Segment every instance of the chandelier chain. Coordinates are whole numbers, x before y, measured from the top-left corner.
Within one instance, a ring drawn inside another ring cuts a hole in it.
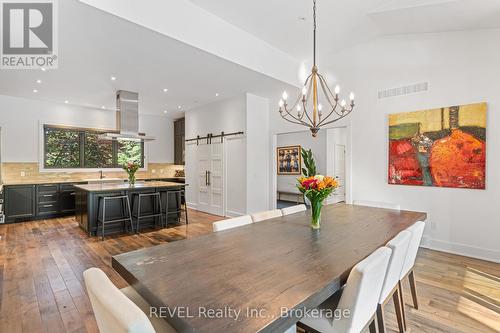
[[[315,67],[316,65],[316,25],[317,27],[316,18],[316,0],[313,0],[313,63]]]

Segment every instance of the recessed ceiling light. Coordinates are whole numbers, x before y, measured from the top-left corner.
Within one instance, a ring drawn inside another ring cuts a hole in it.
[[[111,76],[111,80],[114,81],[116,81],[117,78],[115,76]]]
[[[215,96],[218,97],[219,97],[219,93],[216,93]]]
[[[64,103],[67,104],[70,102],[67,100],[65,100]]]
[[[42,72],[43,70],[45,73],[46,69],[47,68],[42,67],[40,68]]]
[[[168,92],[168,90],[169,89],[165,88],[164,87],[163,92],[167,93],[165,92]]]
[[[38,93],[38,90],[37,89],[33,89],[33,93]]]
[[[38,79],[36,81],[37,84],[41,84],[42,82],[42,80]]]

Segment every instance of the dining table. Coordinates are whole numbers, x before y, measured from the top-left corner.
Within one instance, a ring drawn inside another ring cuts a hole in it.
[[[150,247],[112,257],[112,267],[153,307],[150,312],[165,319],[179,332],[234,332],[251,333],[284,332],[298,321],[310,309],[315,308],[339,290],[346,281],[351,268],[417,221],[425,221],[428,215],[423,212],[385,209],[345,204],[333,204],[322,207],[321,227],[318,231],[310,228],[311,214],[309,210],[198,237]]]

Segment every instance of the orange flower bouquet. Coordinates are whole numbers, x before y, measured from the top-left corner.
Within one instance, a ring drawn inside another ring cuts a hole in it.
[[[303,177],[299,178],[297,186],[300,192],[304,194],[304,196],[308,198],[311,203],[312,218],[311,225],[313,229],[320,229],[321,211],[322,205],[324,200],[330,196],[334,190],[338,187],[338,183],[336,179],[328,176],[317,175],[315,176],[307,177]]]

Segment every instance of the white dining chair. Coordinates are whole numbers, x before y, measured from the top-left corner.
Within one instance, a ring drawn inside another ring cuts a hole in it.
[[[280,209],[277,209],[273,210],[265,211],[253,214],[251,216],[254,223],[256,222],[260,222],[266,220],[283,216],[282,212]]]
[[[401,304],[404,309],[405,304],[403,296],[402,287],[402,282],[407,276],[409,280],[410,289],[413,301],[414,308],[418,310],[418,304],[416,286],[414,274],[414,267],[419,248],[425,227],[425,223],[422,221],[418,221],[411,226],[406,229],[408,231],[412,234],[408,249],[401,273],[399,283]],[[406,329],[406,318],[403,310],[403,319]]]
[[[404,230],[386,244],[386,247],[390,248],[392,251],[386,275],[378,303],[377,310],[377,320],[379,331],[379,333],[386,333],[384,311],[385,305],[389,302],[391,298],[393,299],[398,326],[400,333],[404,332],[403,312],[404,310],[400,301],[400,295],[399,282],[400,276],[406,256],[412,235],[411,232]]]
[[[150,306],[132,287],[129,287],[123,292],[115,286],[102,270],[95,268],[91,268],[83,272],[83,276],[98,327],[101,333],[176,333],[175,329],[170,326],[164,319],[156,317],[148,317]]]
[[[289,207],[288,207],[281,209],[282,213],[283,217],[284,216],[297,213],[299,212],[306,211],[307,207],[303,204],[298,204],[300,205],[296,205]]]
[[[365,206],[369,207],[380,208],[395,210],[401,210],[400,204],[381,202],[370,201],[358,200],[354,200],[353,203],[355,205]]]
[[[252,223],[252,218],[248,215],[238,217],[229,219],[216,222],[213,223],[213,232],[216,232],[230,229],[250,224]]]
[[[312,329],[319,332],[328,333],[360,333],[367,325],[371,333],[376,333],[376,322],[375,315],[379,299],[391,254],[391,249],[387,247],[381,247],[353,267],[350,273],[346,284],[342,290],[331,297],[319,306],[319,310],[324,309],[322,313],[326,313],[328,309],[333,310],[338,309],[351,311],[348,316],[343,316],[339,319],[328,316],[306,316],[300,320],[298,326],[307,330]]]

